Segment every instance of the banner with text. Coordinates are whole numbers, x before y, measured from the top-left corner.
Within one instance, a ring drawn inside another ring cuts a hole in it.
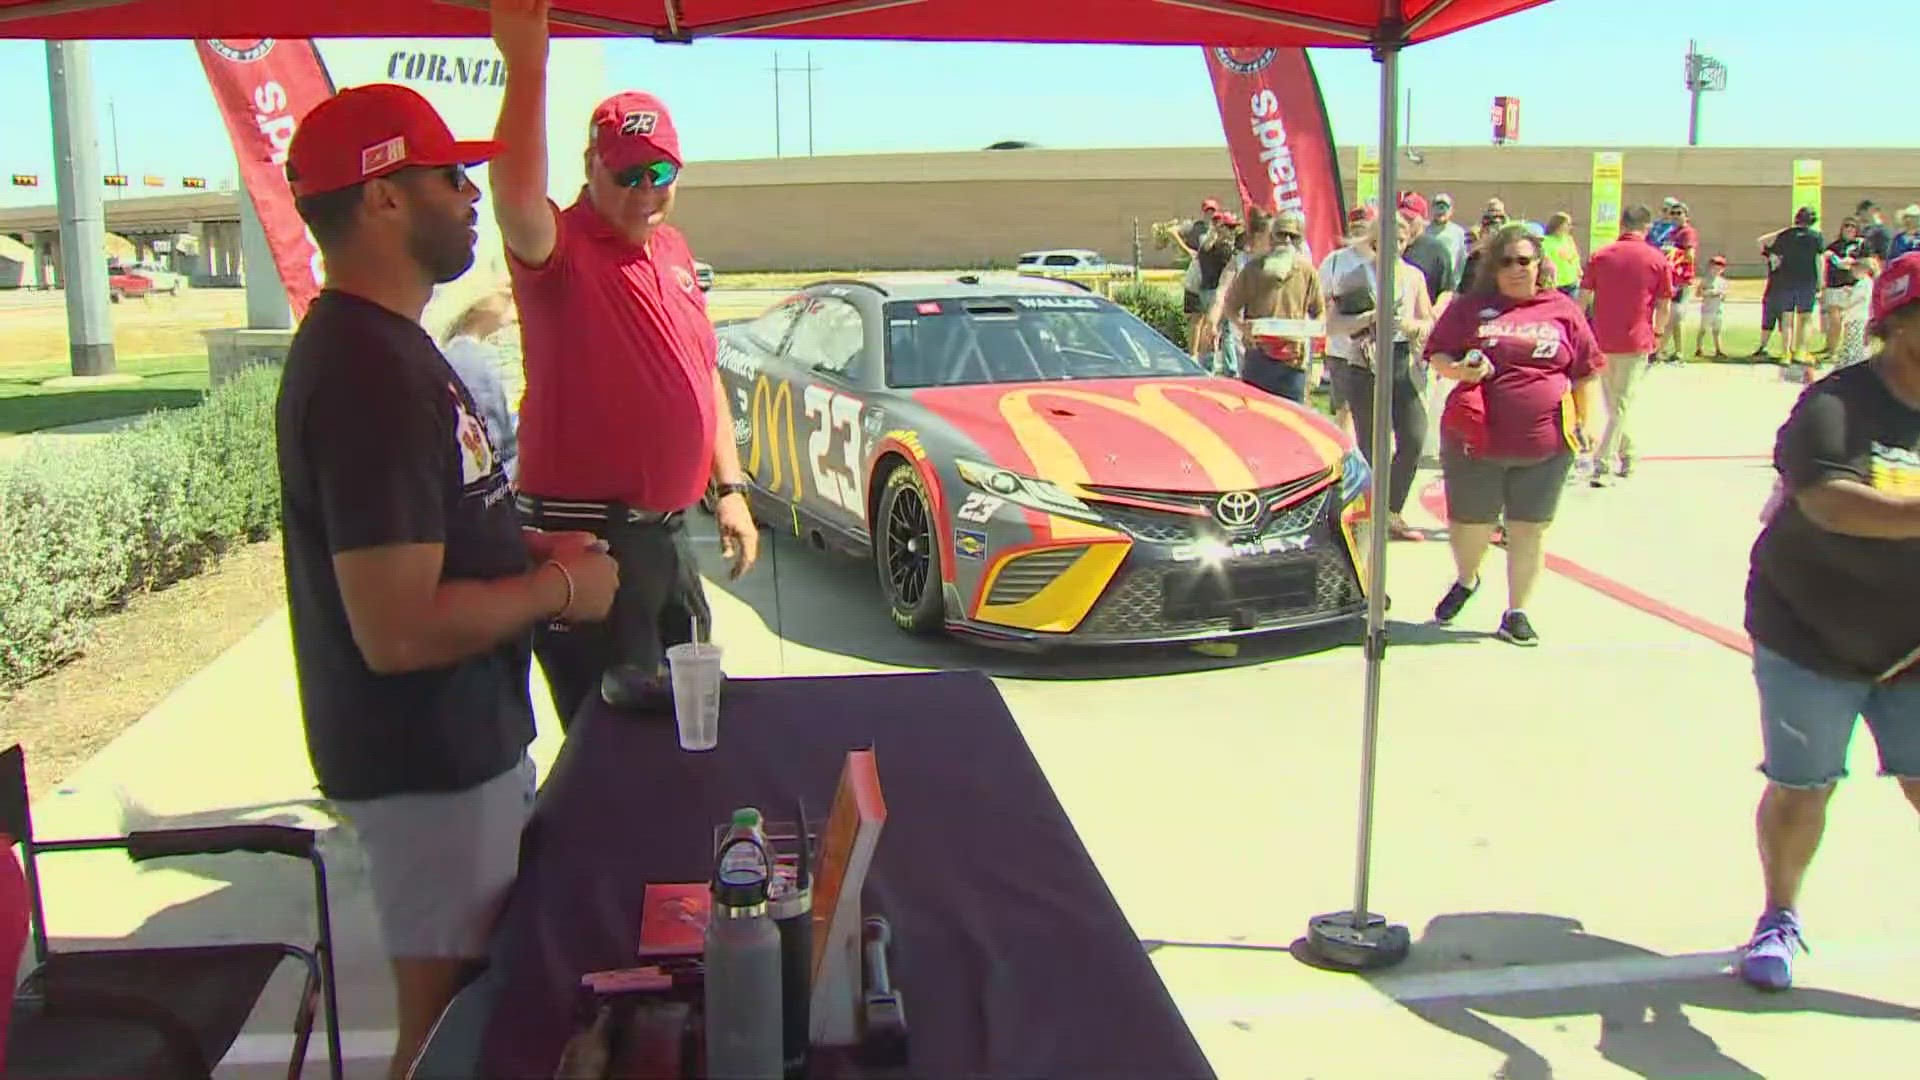
[[[1370,144],[1360,144],[1357,149],[1357,173],[1356,204],[1377,207],[1379,199],[1380,163],[1377,147]]]
[[[295,320],[301,318],[325,281],[319,251],[298,214],[284,168],[289,146],[300,119],[334,92],[326,71],[311,41],[266,39],[196,40],[195,45],[229,133],[239,166],[241,183],[257,212]]]
[[[1304,48],[1206,47],[1205,52],[1243,204],[1275,210],[1297,209],[1305,216],[1308,244],[1317,259],[1337,248],[1343,229],[1342,190],[1331,132],[1318,83]]]
[[[1621,152],[1595,152],[1593,156],[1591,190],[1589,254],[1619,239],[1624,188],[1624,160]]]
[[[1792,164],[1792,211],[1796,213],[1803,207],[1812,208],[1817,218],[1821,217],[1823,198],[1823,162],[1819,159],[1795,159]],[[1839,234],[1836,227],[1834,234]]]

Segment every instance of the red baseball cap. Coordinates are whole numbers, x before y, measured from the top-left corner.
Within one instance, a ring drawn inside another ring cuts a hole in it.
[[[497,141],[458,141],[432,105],[416,91],[396,84],[379,83],[345,89],[315,106],[300,121],[287,151],[286,174],[296,197],[338,190],[406,168],[482,164],[500,151]]]
[[[1213,212],[1219,212],[1221,208],[1220,202],[1212,198],[1208,198],[1202,201],[1201,205],[1202,211]]]
[[[1726,266],[1728,263],[1727,257],[1720,255],[1715,255],[1709,261],[1711,265]]]
[[[619,170],[647,164],[664,156],[676,166],[683,165],[677,130],[664,103],[654,95],[639,91],[624,91],[604,100],[594,110],[591,121],[593,146],[609,169]]]
[[[1426,199],[1418,193],[1413,191],[1402,191],[1399,196],[1397,206],[1399,211],[1416,216],[1424,220],[1429,217],[1429,208]]]
[[[1877,326],[1892,312],[1920,298],[1920,252],[1909,252],[1891,261],[1875,282],[1870,313],[1870,325]]]
[[[1351,209],[1347,215],[1348,226],[1356,226],[1370,223],[1375,220],[1377,213],[1374,207],[1370,204],[1362,204]]]

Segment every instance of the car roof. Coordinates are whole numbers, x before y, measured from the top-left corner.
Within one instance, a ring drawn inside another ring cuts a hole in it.
[[[1012,295],[1099,295],[1074,282],[1003,271],[984,271],[950,276],[923,274],[872,274],[849,278],[836,278],[809,283],[805,288],[810,290],[821,286],[840,285],[873,289],[887,300],[923,300],[997,297]]]

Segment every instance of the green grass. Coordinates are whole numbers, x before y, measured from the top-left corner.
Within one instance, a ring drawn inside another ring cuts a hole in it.
[[[91,388],[52,388],[41,385],[48,380],[71,373],[65,364],[0,365],[0,438],[57,427],[199,405],[207,393],[210,378],[205,354],[122,359],[117,365],[118,372],[143,377],[138,385]]]

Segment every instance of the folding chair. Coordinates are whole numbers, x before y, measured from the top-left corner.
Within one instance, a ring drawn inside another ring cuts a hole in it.
[[[5,1058],[8,1077],[208,1078],[235,1042],[281,962],[298,958],[308,973],[295,1017],[288,1078],[300,1077],[323,993],[331,1080],[343,1077],[326,872],[312,830],[276,825],[246,824],[136,832],[116,837],[41,842],[34,836],[22,750],[17,744],[0,754],[0,830],[21,847],[35,967],[15,992]],[[121,850],[134,862],[187,855],[238,852],[284,855],[309,861],[313,870],[318,940],[312,948],[271,943],[52,952],[49,948],[36,860],[42,853]]]

